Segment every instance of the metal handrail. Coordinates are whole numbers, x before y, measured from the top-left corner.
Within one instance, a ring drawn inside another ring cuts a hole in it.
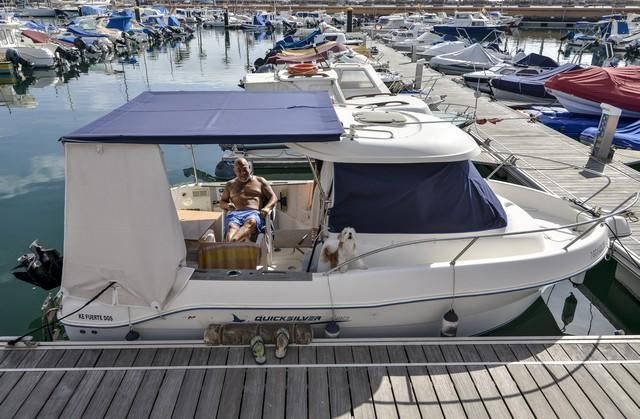
[[[554,227],[542,228],[531,230],[527,230],[512,232],[495,233],[483,235],[473,235],[454,237],[421,239],[397,243],[382,247],[356,256],[345,261],[323,274],[328,275],[357,260],[380,253],[398,248],[403,247],[434,242],[439,242],[459,240],[472,240],[450,262],[451,265],[455,265],[455,263],[468,249],[480,239],[487,238],[505,237],[546,232],[567,229],[572,229],[584,225],[593,224],[593,226],[582,233],[562,249],[565,250],[590,231],[598,224],[603,221],[614,216],[621,214],[629,210],[632,206],[636,204],[640,196],[640,192],[635,192],[627,197],[615,210],[606,215],[590,220]],[[631,204],[625,205],[625,204],[632,200]]]
[[[563,168],[539,168],[533,167],[529,168],[525,167],[517,167],[521,170],[536,170],[540,171],[549,170],[559,170],[569,168],[580,170],[606,179],[606,184],[604,185],[585,200],[581,201],[581,205],[586,203],[598,195],[611,185],[611,178],[603,173],[590,169],[585,166],[579,166],[549,158],[525,154],[499,152],[495,152],[489,152],[490,154],[497,155],[503,155],[508,154],[506,159],[503,160],[498,167],[489,174],[486,179],[491,179],[493,175],[506,165],[513,165],[515,168],[515,161],[520,157],[536,159],[555,163],[566,166]]]

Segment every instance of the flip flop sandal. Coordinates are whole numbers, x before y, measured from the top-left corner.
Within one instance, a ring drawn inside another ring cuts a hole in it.
[[[261,336],[256,336],[250,341],[250,346],[254,359],[256,363],[261,365],[266,362],[266,358],[265,354],[266,352],[264,342]]]
[[[283,359],[286,355],[290,337],[287,328],[281,328],[277,330],[275,337],[276,341],[275,357],[278,359]]]

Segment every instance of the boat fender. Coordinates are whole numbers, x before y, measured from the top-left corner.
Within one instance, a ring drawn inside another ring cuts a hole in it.
[[[127,341],[134,341],[139,339],[140,337],[140,333],[132,329],[126,334],[125,339]]]
[[[566,327],[573,322],[576,310],[578,303],[578,301],[573,292],[570,292],[569,296],[567,296],[565,300],[563,305],[563,309],[561,315],[561,320],[563,323],[563,327],[561,331],[565,331]]]
[[[630,236],[632,233],[631,228],[628,221],[625,217],[619,215],[615,215],[617,216],[610,217],[605,220],[607,226],[609,231],[609,238],[620,238]]]
[[[341,332],[340,327],[337,322],[333,321],[332,321],[326,324],[324,331],[327,338],[338,338]]]
[[[440,334],[441,337],[455,337],[457,334],[457,330],[459,322],[459,319],[453,308],[452,308],[444,314],[442,321],[442,326]]]

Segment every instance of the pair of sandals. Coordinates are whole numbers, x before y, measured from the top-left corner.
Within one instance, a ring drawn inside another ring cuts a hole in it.
[[[290,338],[288,330],[285,328],[281,328],[277,330],[275,337],[276,344],[275,353],[275,357],[279,359],[285,358]],[[250,345],[251,351],[256,363],[260,365],[264,364],[266,361],[266,350],[263,338],[259,335],[252,338]]]

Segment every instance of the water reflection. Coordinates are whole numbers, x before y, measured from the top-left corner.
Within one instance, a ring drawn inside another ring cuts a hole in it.
[[[31,169],[29,174],[25,176],[10,175],[0,176],[0,200],[8,199],[31,192],[37,187],[53,181],[61,181],[64,176],[64,157],[57,155],[32,156],[30,165]]]

